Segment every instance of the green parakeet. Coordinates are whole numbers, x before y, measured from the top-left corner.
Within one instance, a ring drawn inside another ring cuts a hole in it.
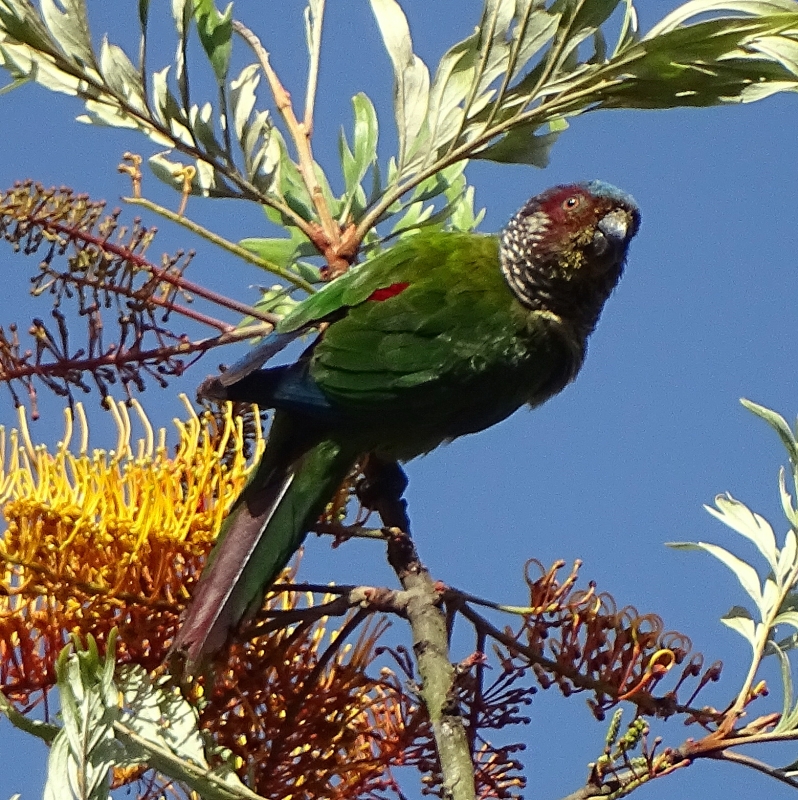
[[[194,664],[221,648],[240,620],[260,607],[264,593],[290,559],[360,455],[370,453],[386,462],[407,461],[461,435],[477,432],[498,423],[525,404],[534,407],[561,391],[577,374],[585,358],[587,340],[622,272],[629,244],[639,228],[640,214],[634,199],[607,183],[597,182],[554,187],[530,199],[498,236],[436,230],[420,231],[331,282],[288,313],[262,348],[268,356],[301,334],[319,328],[318,336],[294,364],[251,371],[251,364],[206,381],[200,391],[213,398],[252,402],[275,411],[265,455],[226,519],[173,646]]]

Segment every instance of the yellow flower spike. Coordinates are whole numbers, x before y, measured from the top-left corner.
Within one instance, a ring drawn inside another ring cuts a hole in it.
[[[220,459],[224,454],[231,436],[237,435],[239,439],[243,439],[243,420],[239,417],[233,418],[230,405],[228,406],[223,418],[224,422],[224,426],[215,452]]]
[[[123,427],[119,433],[119,443],[116,454],[117,461],[121,463],[122,459],[128,459],[132,457],[132,451],[130,443],[132,428],[130,416],[126,402],[119,401],[116,405]]]
[[[29,496],[31,500],[36,491],[35,468],[34,464],[32,464],[27,451],[23,446],[19,446],[18,453],[21,470],[19,474],[19,483],[26,486],[27,490],[24,496]]]
[[[58,451],[61,452],[68,450],[73,434],[73,416],[71,408],[65,406],[64,413],[65,423],[64,427],[65,431],[62,439],[58,444]]]
[[[81,431],[80,448],[79,446],[78,455],[82,457],[87,455],[88,451],[89,429],[84,407],[82,403],[79,402],[75,404],[75,412],[78,418]]]
[[[18,408],[19,431],[22,437],[22,443],[27,453],[28,457],[31,461],[35,461],[35,450],[32,443],[27,423],[26,412],[25,407],[21,405]]]
[[[186,410],[186,415],[189,420],[199,420],[197,413],[193,405],[190,400],[186,394],[181,392],[178,396],[178,398],[183,405]]]
[[[93,633],[101,647],[113,626],[119,628],[118,657],[152,671],[161,666],[183,610],[223,516],[263,452],[264,442],[257,427],[249,460],[243,454],[250,428],[227,406],[219,416],[191,412],[176,422],[177,444],[168,448],[165,430],[154,430],[139,406],[131,415],[115,404],[116,449],[88,451],[88,428],[81,406],[65,422],[65,437],[54,452],[33,445],[26,430],[0,432],[0,502],[9,526],[0,540],[0,688],[14,702],[27,705],[41,699],[53,687],[55,661],[70,633]],[[200,703],[202,725],[219,745],[231,749],[237,768],[265,796],[315,795],[340,800],[367,786],[379,787],[386,768],[401,761],[405,710],[413,711],[396,678],[386,667],[375,680],[366,674],[385,623],[364,624],[354,645],[340,640],[340,629],[347,621],[324,619],[305,630],[296,625],[233,644],[211,691],[198,679],[191,684],[191,698]],[[333,597],[283,591],[268,598],[268,607],[289,609],[329,602]],[[142,437],[131,439],[131,423],[141,419]],[[278,740],[281,751],[274,767],[268,756]],[[376,739],[372,733],[378,725],[387,734]],[[115,781],[135,780],[135,772],[127,778],[115,773]],[[326,664],[318,670],[320,657],[330,651]]]
[[[136,412],[140,422],[145,432],[145,438],[138,441],[139,452],[138,461],[152,461],[154,456],[154,430],[140,403],[134,398],[129,402]]]
[[[158,443],[155,454],[155,457],[161,459],[165,458],[167,450],[166,443],[166,431],[164,428],[160,428],[158,432]]]
[[[14,479],[8,474],[2,474],[0,477],[0,504],[3,503],[11,488]],[[5,464],[7,457],[6,453],[7,439],[5,426],[0,426],[0,464]],[[12,444],[10,449],[12,454],[12,460],[16,454],[17,449],[14,442],[16,431],[12,431]]]
[[[124,422],[122,419],[119,408],[116,403],[110,398],[106,398],[104,402],[104,406],[111,414],[116,425],[117,431],[117,444],[115,449],[111,451],[112,459],[116,457],[125,448],[124,431]]]

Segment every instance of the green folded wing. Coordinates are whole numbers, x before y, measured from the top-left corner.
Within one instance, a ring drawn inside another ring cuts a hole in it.
[[[286,333],[317,324],[348,309],[366,302],[374,292],[405,280],[421,278],[430,270],[451,259],[452,249],[466,252],[474,250],[492,260],[496,269],[498,264],[498,239],[492,236],[431,230],[419,232],[359,266],[354,267],[302,302],[277,325],[278,332]],[[421,292],[414,292],[418,312],[434,311],[438,300],[443,299],[440,292],[426,298]]]
[[[573,375],[573,365],[578,358],[560,332],[554,332],[551,323],[520,305],[501,274],[497,238],[472,234],[423,232],[339,279],[308,300],[285,320],[286,329],[309,325],[326,318],[331,321],[312,352],[309,375],[338,408],[351,412],[352,425],[368,439],[369,431],[379,430],[379,439],[395,439],[398,449],[388,452],[397,457],[411,457],[446,440],[493,425],[527,402],[536,404],[562,388]]]

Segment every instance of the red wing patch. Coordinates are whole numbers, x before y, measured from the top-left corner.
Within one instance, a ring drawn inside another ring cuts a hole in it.
[[[410,283],[408,282],[396,282],[387,287],[375,290],[366,300],[369,301],[382,302],[400,294],[409,287]]]

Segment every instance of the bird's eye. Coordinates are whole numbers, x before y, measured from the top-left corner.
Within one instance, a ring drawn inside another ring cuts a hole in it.
[[[562,208],[569,211],[574,209],[578,207],[581,202],[581,198],[577,195],[573,195],[565,199],[562,204]]]

